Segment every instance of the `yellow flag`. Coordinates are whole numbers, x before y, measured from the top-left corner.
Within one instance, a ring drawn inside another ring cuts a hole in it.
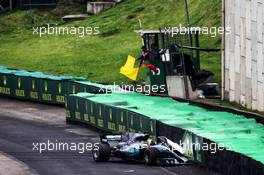
[[[135,65],[136,58],[133,57],[129,55],[128,57],[125,65],[121,67],[120,72],[120,73],[124,75],[130,79],[134,81],[137,79],[137,75],[138,75],[139,68],[134,68],[134,63]]]

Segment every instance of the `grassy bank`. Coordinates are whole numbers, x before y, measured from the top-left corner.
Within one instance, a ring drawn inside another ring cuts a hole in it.
[[[65,6],[60,5],[55,9],[38,11],[34,10],[28,11],[14,11],[14,12],[0,15],[0,65],[22,69],[35,70],[51,73],[59,74],[85,76],[91,80],[105,83],[118,82],[128,82],[128,80],[119,74],[119,69],[124,63],[128,54],[136,55],[140,54],[141,40],[134,30],[139,29],[138,21],[140,18],[144,29],[156,29],[160,27],[171,26],[185,25],[184,0],[144,0],[126,0],[110,10],[91,17],[85,20],[73,22],[65,24],[61,24],[60,19],[61,16],[71,13],[75,14],[84,11],[83,6],[74,6],[72,13],[70,6],[65,9],[60,9]],[[192,26],[205,26],[209,27],[214,26],[219,27],[221,24],[221,1],[194,0],[190,0],[190,14]],[[100,27],[101,34],[96,36],[87,36],[83,38],[76,36],[65,35],[55,36],[45,36],[41,37],[32,34],[32,26],[41,26],[48,23],[56,24],[71,27],[85,26]],[[202,53],[202,68],[213,71],[216,75],[216,80],[220,82],[220,53],[212,54],[208,54]],[[220,47],[221,39],[221,35],[214,38],[207,36],[202,36],[201,46],[206,47]],[[138,80],[143,81],[146,77],[143,69]]]

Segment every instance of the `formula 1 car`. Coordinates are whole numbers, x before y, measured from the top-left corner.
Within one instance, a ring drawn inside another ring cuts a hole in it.
[[[162,136],[157,138],[157,143],[151,143],[149,134],[133,133],[124,133],[126,134],[114,135],[105,135],[101,136],[101,143],[95,147],[94,147],[92,152],[94,161],[99,162],[107,162],[111,158],[119,158],[123,160],[130,161],[144,162],[147,166],[158,165],[164,166],[169,165],[186,164],[189,162],[187,157],[183,155],[184,151],[183,148],[178,145],[167,138]]]

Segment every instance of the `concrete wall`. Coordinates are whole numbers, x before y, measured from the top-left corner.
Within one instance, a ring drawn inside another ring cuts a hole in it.
[[[225,35],[224,43],[225,47],[224,58],[224,75],[223,79],[224,89],[224,98],[230,101],[239,103],[250,109],[256,109],[260,111],[264,111],[264,43],[264,0],[225,0],[225,27],[231,27],[232,33],[228,35]]]
[[[111,8],[115,5],[115,2],[88,2],[87,5],[87,12],[88,14],[92,14],[93,15],[98,13],[102,11],[104,11]]]
[[[167,87],[168,91],[168,95],[171,97],[185,99],[196,99],[197,97],[197,96],[196,92],[192,90],[192,88],[190,80],[188,77],[180,76],[166,76]],[[185,88],[185,83],[184,78],[188,78],[187,79],[188,88],[186,90]],[[188,90],[187,94],[186,91],[187,90]]]

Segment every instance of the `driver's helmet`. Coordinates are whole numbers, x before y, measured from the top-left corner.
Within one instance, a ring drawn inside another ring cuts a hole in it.
[[[148,137],[150,138],[147,140],[148,145],[152,146],[155,145],[155,140],[154,142],[153,138]]]

